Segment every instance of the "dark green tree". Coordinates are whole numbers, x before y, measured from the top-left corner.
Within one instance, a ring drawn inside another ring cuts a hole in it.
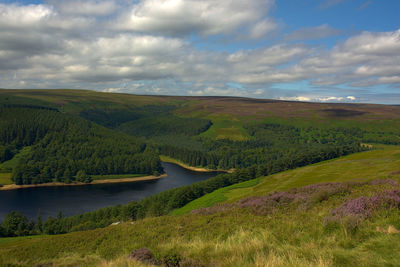
[[[12,211],[6,215],[2,224],[3,231],[5,236],[22,236],[27,235],[29,234],[28,221],[27,217],[23,215],[19,212],[16,212]]]
[[[35,227],[35,229],[38,233],[42,233],[43,229],[43,224],[41,215],[41,211],[39,208],[37,215]]]
[[[86,175],[88,174],[83,170],[79,170],[76,175],[76,179],[78,182],[89,183],[93,180],[92,179],[90,175]]]

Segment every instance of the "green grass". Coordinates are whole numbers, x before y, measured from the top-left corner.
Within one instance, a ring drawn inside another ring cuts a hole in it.
[[[189,166],[189,165],[185,163],[180,160],[167,156],[163,155],[160,155],[160,160],[163,162],[173,163],[181,166],[188,169],[194,169],[198,168],[205,169],[207,168],[200,166]],[[210,171],[212,171],[211,169]]]
[[[229,199],[224,195],[230,191],[235,189],[252,187],[258,184],[261,178],[255,179],[236,184],[227,187],[221,188],[213,192],[195,200],[189,203],[183,207],[172,211],[170,215],[179,215],[187,213],[191,211],[200,207],[209,207],[217,203],[223,202]]]
[[[24,147],[10,160],[7,161],[0,164],[0,170],[3,170],[10,171],[15,167],[18,165],[20,158],[21,158],[31,152],[31,147]]]
[[[6,185],[11,184],[14,182],[11,179],[11,173],[0,173],[0,185]]]
[[[73,265],[78,266],[138,266],[136,262],[127,259],[127,255],[134,249],[145,247],[151,249],[156,257],[161,258],[166,255],[175,255],[211,266],[400,266],[400,234],[390,234],[378,231],[375,229],[386,229],[390,226],[400,230],[400,212],[381,211],[352,230],[343,223],[328,227],[324,226],[324,218],[330,214],[330,210],[341,204],[344,200],[385,190],[400,187],[389,185],[361,185],[356,187],[346,196],[337,195],[315,202],[306,208],[293,204],[266,215],[256,215],[245,209],[236,209],[208,215],[188,214],[177,216],[167,216],[151,218],[95,230],[78,232],[61,235],[0,241],[0,265],[15,264],[26,266],[39,264],[57,266]]]
[[[146,176],[145,174],[113,174],[111,175],[91,175],[92,179],[95,180],[115,179],[130,178],[134,178]]]
[[[203,196],[172,212],[172,214],[181,214],[203,207],[208,207],[214,204],[229,201],[231,202],[241,198],[256,195],[263,195],[271,192],[288,190],[295,187],[299,187],[311,184],[326,182],[341,182],[353,180],[365,181],[380,178],[389,178],[400,179],[400,174],[392,175],[393,172],[400,171],[400,146],[390,146],[378,145],[376,150],[358,153],[335,159],[295,169],[260,178],[253,180],[257,184],[251,185],[252,181],[245,182],[219,189],[209,194]]]
[[[220,116],[213,116],[212,120],[213,124],[208,130],[199,136],[203,136],[215,139],[230,139],[236,141],[241,141],[246,140],[250,137],[243,127],[241,121],[238,121],[226,119]]]
[[[381,146],[382,149],[358,153],[335,159],[292,170],[287,171],[266,177],[260,181],[257,186],[250,188],[233,190],[228,192],[225,196],[231,201],[240,198],[252,195],[260,195],[275,191],[282,191],[297,187],[318,183],[327,182],[342,182],[351,180],[366,181],[381,178],[389,178],[400,179],[400,175],[392,175],[393,172],[400,170],[400,157],[399,159],[400,150],[400,146]]]
[[[33,239],[46,237],[48,235],[33,235],[35,236],[30,236],[12,237],[4,237],[0,238],[0,246],[3,245],[4,247],[5,243],[7,246],[11,244],[9,243],[14,243],[16,242],[29,240]]]

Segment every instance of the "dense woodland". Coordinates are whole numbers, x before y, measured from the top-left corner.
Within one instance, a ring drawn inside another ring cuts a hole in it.
[[[1,222],[0,235],[7,236],[14,236],[43,233],[52,234],[103,227],[120,220],[134,220],[146,217],[163,215],[219,188],[255,178],[368,149],[361,142],[374,142],[392,144],[400,144],[399,133],[373,129],[361,128],[350,124],[346,127],[319,125],[291,125],[287,123],[254,121],[242,125],[247,134],[246,140],[238,141],[211,138],[202,134],[214,125],[210,120],[196,117],[187,118],[176,115],[173,111],[178,107],[173,105],[150,105],[139,107],[108,107],[103,103],[100,108],[88,108],[74,114],[62,113],[55,108],[30,103],[23,106],[24,101],[17,99],[16,104],[3,105],[0,109],[0,163],[9,160],[25,149],[19,163],[13,170],[12,179],[18,184],[42,183],[51,181],[70,182],[77,181],[90,182],[90,175],[99,174],[158,174],[163,172],[158,155],[166,155],[180,160],[192,166],[202,166],[213,169],[236,169],[233,173],[222,174],[202,182],[170,190],[127,205],[120,205],[66,218],[61,213],[55,218],[48,218],[44,222],[39,214],[35,222],[16,212],[11,213]]]
[[[155,151],[144,143],[130,136],[112,131],[82,119],[51,110],[45,110],[29,108],[4,108],[0,109],[0,142],[2,154],[2,162],[8,159],[23,147],[30,147],[29,151],[21,159],[18,166],[13,169],[12,179],[17,184],[45,183],[50,181],[71,182],[79,178],[81,182],[88,182],[88,175],[101,174],[156,174],[161,173],[162,169],[159,158]]]
[[[278,161],[284,161],[285,168],[292,168],[298,165],[296,162],[303,161],[303,165],[329,158],[330,156],[325,154],[339,155],[346,154],[349,147],[356,151],[361,144],[354,137],[354,132],[350,129],[314,128],[308,127],[303,129],[291,126],[287,126],[278,124],[258,124],[254,125],[247,125],[246,129],[250,135],[249,139],[245,141],[233,141],[228,139],[214,140],[207,138],[196,138],[202,145],[202,149],[192,149],[185,147],[170,145],[160,145],[160,153],[180,160],[192,166],[203,166],[213,169],[221,169],[242,168],[254,166],[270,165]],[[313,155],[310,157],[305,157],[305,155]]]

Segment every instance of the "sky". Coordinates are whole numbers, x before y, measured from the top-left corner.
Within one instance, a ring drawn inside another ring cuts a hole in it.
[[[166,95],[218,95],[305,101],[330,102],[400,104],[400,0],[184,0],[138,0],[134,1],[94,0],[43,1],[0,1],[0,88],[51,88],[88,89],[107,92]]]

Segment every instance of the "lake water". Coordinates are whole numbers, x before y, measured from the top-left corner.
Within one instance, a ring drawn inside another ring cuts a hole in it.
[[[3,220],[6,214],[11,211],[19,211],[30,218],[36,218],[37,212],[40,208],[43,219],[49,216],[55,217],[61,209],[64,216],[69,216],[102,208],[119,204],[126,204],[133,200],[137,201],[147,196],[155,194],[169,189],[202,181],[217,175],[217,172],[204,173],[191,171],[171,163],[162,163],[164,169],[168,176],[162,179],[147,181],[141,181],[129,183],[111,184],[101,184],[77,186],[41,187],[4,191],[0,191],[0,221]]]

